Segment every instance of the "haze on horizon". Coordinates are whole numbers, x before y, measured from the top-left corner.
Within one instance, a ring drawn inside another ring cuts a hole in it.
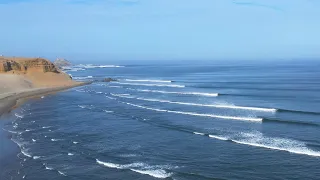
[[[319,59],[320,55],[320,25],[319,21],[320,13],[320,1],[315,0],[183,0],[0,0],[1,23],[0,34],[0,54],[12,56],[42,56],[50,58],[61,57],[72,59],[84,59],[89,57],[94,58],[120,60],[134,60],[203,59],[207,60],[222,59],[297,59],[302,58]]]

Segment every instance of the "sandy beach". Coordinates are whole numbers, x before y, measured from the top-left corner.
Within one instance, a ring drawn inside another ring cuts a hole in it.
[[[45,59],[37,58],[22,58],[4,57],[0,57],[0,116],[4,113],[9,111],[13,107],[17,105],[18,101],[28,98],[36,96],[40,96],[44,94],[52,93],[74,87],[84,85],[89,83],[77,82],[72,80],[69,75],[61,71],[54,65],[49,61]]]
[[[28,99],[54,93],[74,87],[88,84],[90,82],[77,82],[72,80],[69,75],[59,70],[48,60],[35,58],[10,58],[0,57],[0,168],[4,169],[15,165],[12,158],[16,158],[15,155],[19,149],[10,139],[10,135],[5,131],[3,129],[4,124],[9,123],[11,117],[5,113],[7,113],[24,102]]]

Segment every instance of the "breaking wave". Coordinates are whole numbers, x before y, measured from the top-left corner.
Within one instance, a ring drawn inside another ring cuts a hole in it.
[[[35,160],[41,158],[41,156],[33,156],[33,160],[34,158]]]
[[[194,92],[174,92],[166,91],[156,90],[140,89],[135,89],[129,88],[127,89],[134,90],[141,92],[151,92],[155,93],[170,94],[174,94],[189,95],[202,96],[211,97],[215,97],[219,95],[218,93],[210,93]]]
[[[27,157],[32,158],[32,155],[27,152],[26,150],[21,148],[21,153]]]
[[[168,80],[153,80],[149,79],[151,80],[147,79],[139,79],[141,80],[137,79],[125,79],[125,81],[134,82],[148,82],[163,83],[170,83],[174,81]]]
[[[21,119],[25,117],[24,116],[17,113],[15,113],[15,115],[16,117]]]
[[[228,136],[214,135],[208,134],[207,136],[218,140],[229,141],[234,143],[246,145],[263,148],[282,151],[290,152],[290,153],[306,155],[311,156],[320,157],[320,152],[315,150],[309,149],[305,143],[300,141],[283,138],[271,137],[267,137],[262,134],[263,133],[257,132],[251,132],[247,133],[245,132],[241,132],[241,133],[231,136],[233,135]],[[197,135],[201,135],[205,136],[206,134],[205,133],[193,132],[193,133]]]
[[[64,176],[68,176],[66,174],[60,171],[58,171],[58,173]]]
[[[273,112],[273,113],[277,111],[277,109],[269,108],[252,107],[238,106],[232,105],[228,105],[210,104],[203,104],[193,103],[181,102],[165,100],[157,99],[140,98],[136,98],[136,99],[141,100],[153,102],[160,102],[174,104],[186,105],[193,106],[210,107],[219,108],[234,109],[247,110],[256,111]],[[112,95],[120,97],[128,98],[132,98],[134,97],[122,96],[111,94]]]
[[[45,169],[48,170],[54,170],[54,168],[50,167],[49,167],[44,163],[43,162],[43,166],[45,166]]]
[[[205,114],[190,112],[177,111],[169,110],[160,109],[147,107],[134,104],[130,103],[122,102],[124,103],[128,105],[129,105],[140,108],[155,111],[162,112],[166,112],[178,114],[190,115],[192,116],[209,117],[223,119],[239,120],[243,121],[247,121],[262,122],[263,119],[262,118],[246,117],[229,116],[225,116],[212,114]]]
[[[150,166],[144,163],[136,163],[121,165],[108,162],[104,162],[97,159],[96,158],[96,162],[101,165],[111,168],[122,169],[129,169],[134,172],[147,175],[158,178],[167,178],[171,176],[173,174],[167,172],[160,167],[159,169],[159,166]]]
[[[192,132],[197,135],[200,135],[204,136],[205,134],[206,133]]]
[[[113,83],[125,85],[141,86],[149,86],[154,87],[152,86],[161,87],[173,87],[178,88],[182,88],[186,87],[184,85],[180,85],[166,84],[151,84],[135,83],[129,83],[117,82],[113,82]]]
[[[73,77],[73,79],[78,80],[88,79],[92,79],[94,77],[92,76],[88,76],[84,77]]]
[[[125,66],[113,65],[101,65],[87,64],[80,64],[73,67],[82,68],[88,69],[95,68],[118,68],[123,67]]]
[[[56,142],[57,141],[61,141],[63,139],[51,139],[51,141]]]

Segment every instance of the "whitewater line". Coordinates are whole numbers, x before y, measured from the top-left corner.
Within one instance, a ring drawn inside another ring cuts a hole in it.
[[[245,140],[247,139],[239,140],[230,139],[227,137],[214,135],[197,132],[193,132],[193,134],[197,135],[206,136],[210,138],[211,138],[224,141],[229,141],[233,143],[245,145],[262,148],[270,149],[275,150],[284,151],[295,154],[305,155],[317,157],[320,157],[320,152],[309,149],[308,148],[304,146],[300,147],[290,147],[292,148],[286,147],[277,147],[277,145],[273,144],[268,145],[266,144],[254,142],[250,142],[250,139]],[[258,136],[257,138],[259,138]]]
[[[243,121],[247,121],[262,122],[263,119],[261,118],[242,117],[230,116],[226,116],[211,114],[205,114],[190,112],[175,111],[171,110],[166,110],[162,109],[152,108],[147,107],[134,104],[130,103],[122,102],[128,105],[135,106],[133,107],[138,107],[144,109],[161,112],[166,112],[178,114],[190,115],[192,116],[209,117],[223,119],[239,120]]]
[[[111,82],[113,83],[125,85],[141,86],[149,86],[154,87],[152,86],[163,87],[173,87],[178,88],[182,88],[186,87],[184,85],[180,85],[166,84],[152,84],[136,83],[131,83],[115,82]]]
[[[142,89],[138,89],[126,88],[130,90],[135,90],[141,92],[152,92],[156,93],[169,94],[176,94],[191,95],[205,96],[208,97],[216,97],[220,94],[216,93],[210,93],[194,92],[172,92],[168,91],[154,90]]]
[[[132,82],[148,82],[163,83],[170,83],[173,81],[169,80],[156,80],[142,79],[136,79],[138,80],[132,79],[124,79],[125,81]]]
[[[277,111],[277,109],[269,108],[251,107],[240,106],[230,105],[223,105],[207,104],[189,103],[185,102],[181,102],[165,100],[156,99],[140,98],[135,98],[135,99],[147,101],[152,102],[160,102],[165,103],[176,104],[192,106],[209,107],[219,108],[234,109],[247,110],[256,111],[273,112],[273,113]],[[111,94],[111,95],[124,98],[129,98],[131,99],[135,97],[128,96],[124,96],[115,94]]]

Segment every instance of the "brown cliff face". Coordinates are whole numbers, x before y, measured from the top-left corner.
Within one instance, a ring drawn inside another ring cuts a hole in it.
[[[4,57],[0,57],[0,74],[2,71],[2,73],[11,71],[19,73],[27,73],[28,71],[45,72],[43,73],[47,72],[60,73],[53,63],[45,59],[41,58],[20,58]]]

